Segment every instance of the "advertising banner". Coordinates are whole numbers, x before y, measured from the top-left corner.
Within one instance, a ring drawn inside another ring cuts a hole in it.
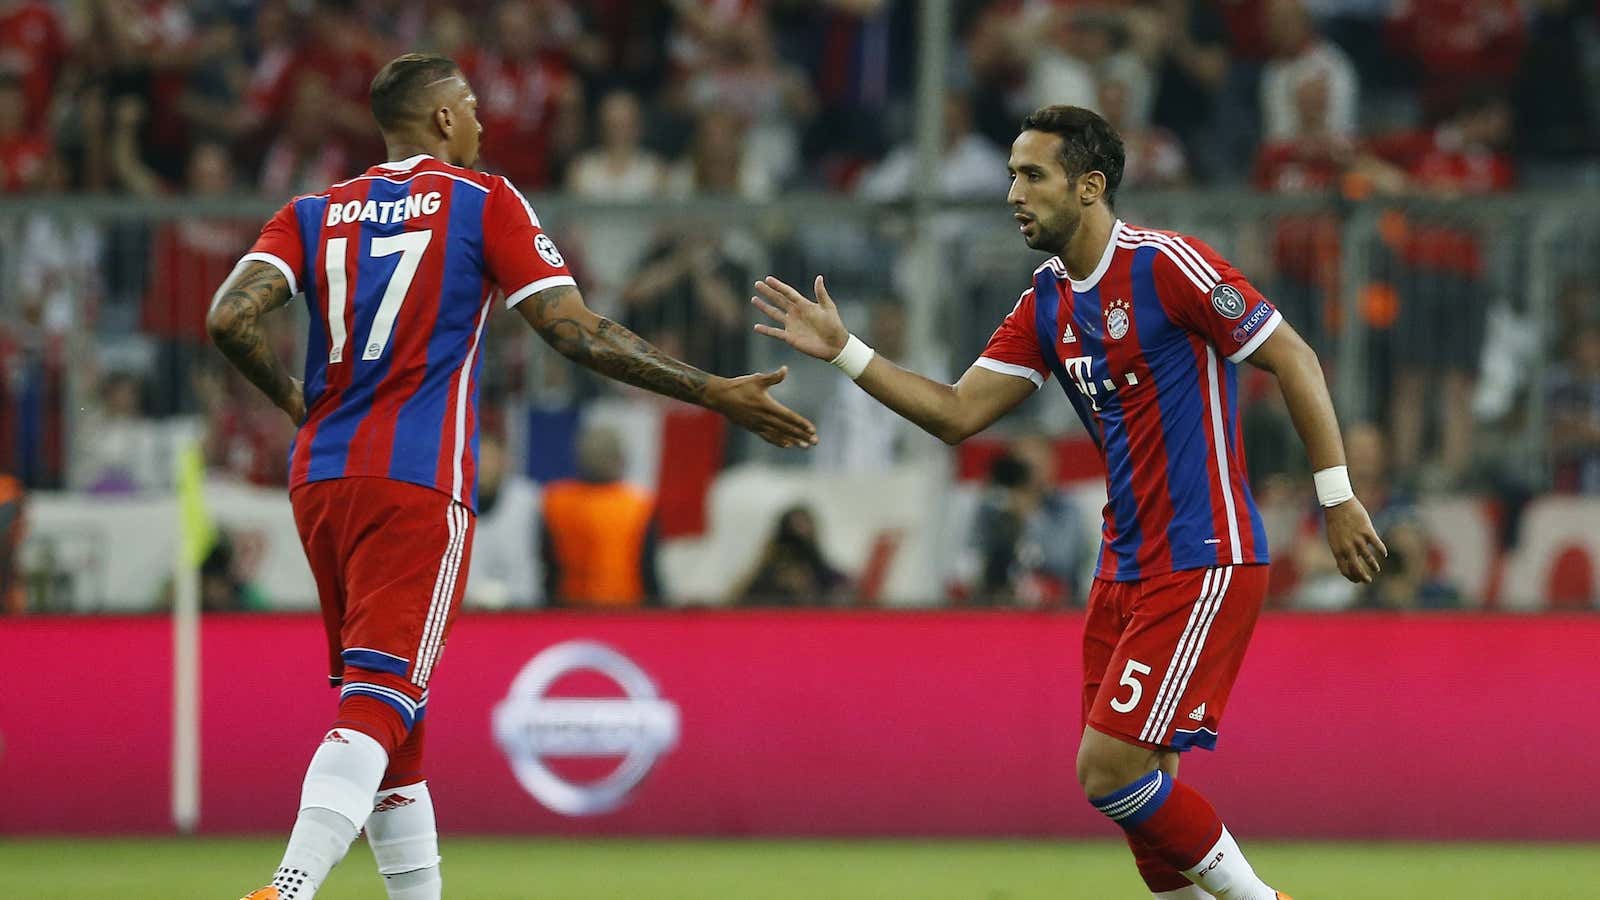
[[[617,615],[467,614],[458,621],[430,690],[426,764],[443,831],[459,833],[715,836],[1109,836],[1115,833],[1082,799],[1075,779],[1081,617],[1074,614],[676,611]],[[1218,750],[1186,754],[1181,775],[1207,793],[1239,836],[1455,839],[1600,839],[1600,822],[1586,806],[1582,766],[1600,744],[1595,648],[1600,646],[1600,617],[1269,615],[1262,619],[1222,726]],[[0,833],[151,833],[169,830],[171,629],[161,618],[51,618],[0,623]],[[326,688],[321,627],[312,615],[209,617],[203,626],[202,831],[280,832],[293,820],[302,771],[336,708],[336,692]]]

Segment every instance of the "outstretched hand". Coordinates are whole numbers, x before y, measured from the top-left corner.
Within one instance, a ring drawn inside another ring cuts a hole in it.
[[[754,325],[757,332],[782,341],[802,353],[824,361],[832,361],[843,349],[850,337],[820,275],[813,282],[818,299],[814,302],[776,277],[769,276],[754,285],[759,295],[751,298],[751,303],[782,327],[763,324]]]
[[[779,447],[809,447],[818,443],[816,428],[811,422],[780,403],[769,394],[770,388],[782,382],[787,374],[787,366],[770,373],[757,373],[736,378],[714,379],[706,388],[706,404],[736,424],[753,432],[769,443]]]
[[[1326,531],[1329,545],[1340,571],[1350,582],[1371,583],[1381,569],[1381,559],[1388,556],[1387,548],[1377,534],[1366,511],[1358,499],[1353,498],[1325,509]]]

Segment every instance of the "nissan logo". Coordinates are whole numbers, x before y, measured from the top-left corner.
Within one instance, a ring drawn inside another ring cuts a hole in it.
[[[675,747],[679,734],[679,710],[674,703],[660,698],[656,685],[643,670],[618,651],[596,642],[580,640],[554,645],[532,658],[517,674],[505,699],[495,707],[492,718],[492,732],[522,787],[549,810],[569,816],[597,815],[617,809],[650,771],[659,757]],[[594,698],[547,697],[550,687],[563,676],[585,669],[604,676],[621,687],[624,697]],[[545,762],[551,758],[622,758],[618,768],[597,782],[576,783],[565,779]]]

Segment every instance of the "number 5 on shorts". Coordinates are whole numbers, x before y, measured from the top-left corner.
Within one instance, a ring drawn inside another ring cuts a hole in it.
[[[1111,709],[1119,713],[1127,713],[1137,707],[1142,696],[1143,687],[1134,675],[1147,675],[1152,672],[1152,668],[1135,660],[1129,659],[1119,681],[1119,685],[1125,685],[1131,688],[1131,694],[1128,700],[1124,701],[1119,700],[1114,697],[1110,702]]]

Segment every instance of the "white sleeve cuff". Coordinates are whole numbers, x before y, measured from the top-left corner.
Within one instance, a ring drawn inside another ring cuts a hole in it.
[[[510,309],[531,295],[552,288],[562,286],[571,286],[576,287],[576,280],[571,275],[556,275],[539,279],[506,296],[506,308]]]
[[[1270,336],[1283,321],[1281,311],[1275,310],[1257,334],[1235,352],[1227,357],[1229,361],[1236,364],[1244,361]]]
[[[284,275],[290,286],[291,296],[299,293],[296,274],[286,261],[275,255],[269,253],[256,251],[248,253],[241,258],[240,262],[255,261],[265,262],[274,266]]]
[[[1036,389],[1044,384],[1045,377],[1035,370],[1028,367],[1004,362],[985,357],[980,357],[972,364],[976,367],[999,373],[1029,380],[1034,384]]]

